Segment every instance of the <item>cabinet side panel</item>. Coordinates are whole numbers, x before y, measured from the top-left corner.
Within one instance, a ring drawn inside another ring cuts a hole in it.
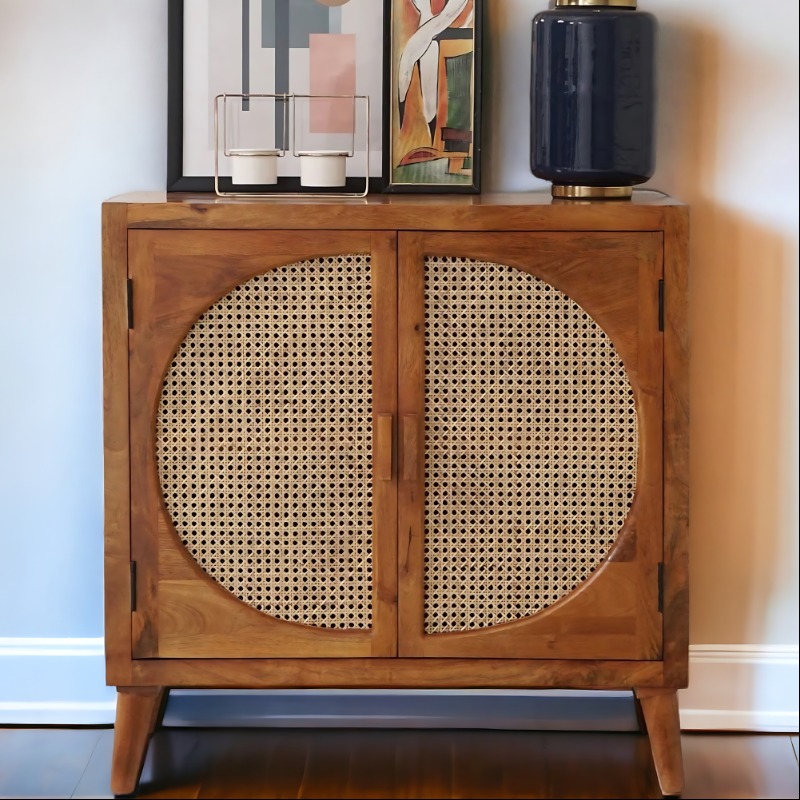
[[[130,525],[128,391],[127,229],[126,224],[127,205],[107,202],[103,207],[102,253],[103,261],[102,293],[103,297],[104,453],[105,611],[105,635],[107,678],[108,684],[125,684],[130,678],[131,643],[130,634]]]
[[[658,333],[659,307],[659,281],[663,276],[663,239],[660,233],[648,233],[637,236],[640,277],[639,282],[639,299],[638,362],[636,376],[640,430],[639,472],[639,489],[642,495],[651,498],[649,502],[636,507],[634,548],[642,565],[637,590],[639,636],[651,657],[662,657],[663,620],[661,615],[652,613],[658,606],[658,563],[663,559],[663,410],[663,336]]]
[[[689,348],[688,315],[688,243],[689,231],[688,208],[677,207],[665,210],[667,221],[664,237],[664,313],[665,320],[664,421],[664,635],[665,685],[677,688],[686,687],[688,679],[689,613],[688,539],[689,517]]]

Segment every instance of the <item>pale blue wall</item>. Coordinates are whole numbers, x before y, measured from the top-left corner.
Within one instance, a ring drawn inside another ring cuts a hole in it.
[[[102,637],[102,507],[100,249],[100,203],[109,195],[164,186],[166,122],[166,0],[0,0],[0,368],[0,723],[15,720],[19,704],[67,702],[66,716],[84,722],[80,703],[107,703],[98,643],[82,643],[81,656],[31,656],[46,646],[10,640],[42,637],[61,640]],[[662,23],[659,169],[653,184],[689,201],[693,207],[693,607],[693,643],[797,643],[797,5],[794,0],[775,0],[768,16],[727,0],[642,0]],[[490,59],[485,121],[486,189],[518,191],[541,186],[527,170],[529,21],[546,0],[487,0]],[[53,712],[41,721],[65,720]]]
[[[0,0],[0,183],[0,598],[0,653],[19,650],[2,645],[8,637],[102,637],[102,445],[100,205],[104,198],[127,190],[161,188],[165,171],[166,91],[166,0]],[[0,657],[0,702],[57,700],[94,702],[109,697],[102,684],[101,658],[95,654],[76,658],[50,656],[41,662],[24,655]]]

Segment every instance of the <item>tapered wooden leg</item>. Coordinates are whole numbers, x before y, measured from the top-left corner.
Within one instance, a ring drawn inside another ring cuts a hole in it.
[[[673,689],[635,689],[636,697],[640,703],[646,725],[657,775],[662,794],[666,796],[678,796],[683,792],[684,783],[677,690]]]
[[[144,762],[149,738],[158,723],[166,695],[166,689],[162,687],[118,687],[111,778],[111,790],[114,795],[128,795],[135,792]]]

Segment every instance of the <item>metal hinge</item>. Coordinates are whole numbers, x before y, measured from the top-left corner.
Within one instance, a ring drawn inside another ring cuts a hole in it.
[[[136,561],[130,561],[130,599],[131,611],[133,612],[137,610],[136,571]]]
[[[657,566],[658,566],[658,612],[663,614],[664,602],[664,566],[663,562],[659,562]]]
[[[129,278],[127,280],[127,310],[128,330],[133,329],[134,325],[133,289],[133,279]]]
[[[664,280],[660,279],[658,283],[658,330],[663,333],[664,330]]]

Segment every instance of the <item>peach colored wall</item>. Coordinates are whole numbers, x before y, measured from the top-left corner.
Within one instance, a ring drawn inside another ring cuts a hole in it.
[[[640,0],[639,8],[656,14],[660,26],[659,73],[658,168],[650,185],[681,198],[692,206],[691,284],[692,390],[691,641],[709,644],[798,642],[798,9],[797,0],[775,0],[767,5],[737,0]],[[488,161],[487,189],[522,190],[544,186],[531,176],[528,168],[530,19],[547,5],[543,0],[487,0],[490,17],[488,114],[485,120]]]

